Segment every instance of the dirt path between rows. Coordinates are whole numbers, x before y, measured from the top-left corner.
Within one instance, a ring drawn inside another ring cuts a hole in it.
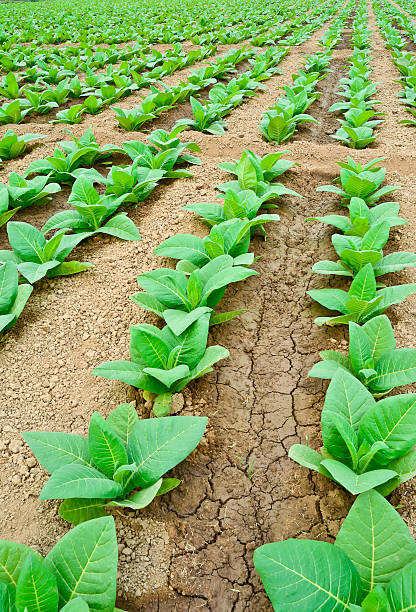
[[[192,457],[174,471],[183,481],[182,486],[139,514],[127,511],[116,515],[120,546],[120,606],[136,612],[265,612],[271,608],[252,566],[252,551],[262,543],[291,537],[334,538],[353,500],[339,488],[291,462],[286,455],[291,444],[309,438],[313,448],[319,447],[320,415],[325,385],[319,380],[306,378],[309,368],[317,359],[319,350],[346,345],[344,329],[321,330],[313,324],[314,317],[323,312],[305,296],[307,288],[327,286],[328,280],[310,273],[315,260],[333,257],[328,229],[319,224],[305,224],[304,217],[337,210],[332,196],[315,192],[317,186],[331,181],[338,172],[334,160],[344,159],[352,152],[323,134],[317,144],[312,131],[305,127],[287,147],[300,166],[288,172],[283,181],[306,198],[283,198],[279,211],[281,222],[269,225],[267,242],[256,238],[252,248],[261,258],[254,264],[260,275],[227,290],[223,310],[247,307],[249,312],[213,331],[211,341],[228,347],[232,355],[210,375],[193,384],[174,398],[177,413],[209,416],[208,433]],[[284,74],[267,81],[268,91],[238,107],[227,119],[228,131],[224,138],[184,132],[202,146],[202,167],[193,167],[194,178],[176,180],[158,187],[150,199],[129,213],[142,233],[142,242],[130,243],[98,237],[77,248],[77,257],[96,266],[85,274],[40,283],[20,320],[1,347],[0,364],[4,390],[0,408],[0,469],[1,536],[33,545],[46,552],[69,527],[57,515],[57,504],[36,501],[46,476],[21,442],[20,433],[28,429],[47,429],[85,434],[94,409],[105,415],[121,402],[135,400],[140,415],[148,416],[149,409],[128,385],[90,377],[91,368],[105,360],[127,358],[130,324],[157,321],[128,300],[137,289],[136,275],[171,262],[152,255],[153,249],[171,234],[193,232],[203,236],[207,230],[192,214],[180,209],[185,204],[216,199],[215,186],[228,178],[217,166],[220,161],[236,159],[246,147],[263,156],[276,148],[262,140],[257,128],[262,113],[280,94],[279,86],[289,83],[303,56],[314,51],[324,28],[280,63]],[[389,182],[404,186],[398,197],[410,226],[393,230],[395,248],[414,250],[416,178],[416,131],[396,124],[404,113],[397,98],[396,72],[379,35],[373,34],[374,80],[381,81],[377,96],[388,116],[378,131],[377,145],[365,151],[353,152],[354,159],[365,160],[385,154]],[[399,346],[414,346],[416,335],[416,297],[391,310]],[[113,127],[113,117],[105,113],[90,120],[99,142],[119,144],[132,136]],[[413,486],[407,483],[394,497],[402,505],[411,530],[416,532],[416,507]],[[24,216],[39,226],[50,216],[55,203]],[[416,273],[407,270],[388,282],[416,282]],[[20,170],[39,155],[39,150],[7,167]],[[338,49],[333,56],[337,64],[350,55],[351,49]],[[238,456],[255,467],[252,478]],[[77,136],[83,133],[86,125],[72,127]],[[164,118],[167,128],[174,122],[170,117]],[[324,92],[319,105],[327,106]],[[52,147],[52,131],[46,146]],[[376,30],[371,12],[371,29]]]

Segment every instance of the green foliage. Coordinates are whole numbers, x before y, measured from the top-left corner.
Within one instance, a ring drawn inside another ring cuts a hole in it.
[[[41,492],[40,499],[63,499],[59,512],[62,517],[75,525],[106,515],[105,508],[124,507],[139,510],[150,504],[156,496],[167,492],[179,485],[181,480],[163,477],[166,473],[180,463],[194,450],[204,434],[207,422],[206,417],[169,417],[162,419],[148,419],[140,420],[131,404],[123,404],[113,410],[106,420],[96,411],[91,418],[88,438],[74,434],[43,432],[26,432],[23,437],[40,462],[51,475]]]

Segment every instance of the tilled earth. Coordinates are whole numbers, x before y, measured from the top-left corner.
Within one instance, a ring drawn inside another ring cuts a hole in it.
[[[211,342],[229,347],[230,357],[174,398],[174,413],[209,416],[207,435],[192,456],[174,471],[183,481],[181,486],[138,514],[127,510],[115,513],[119,538],[119,605],[127,610],[153,612],[263,612],[271,609],[252,564],[252,551],[262,543],[293,537],[333,540],[353,500],[331,482],[296,465],[286,456],[291,444],[308,439],[314,449],[320,446],[320,414],[326,383],[306,376],[321,349],[347,347],[344,329],[319,329],[312,321],[323,311],[306,296],[307,289],[328,286],[329,279],[311,274],[314,261],[333,257],[329,228],[304,218],[337,211],[336,200],[329,194],[318,194],[315,187],[329,183],[339,172],[334,160],[345,160],[351,151],[329,138],[337,124],[327,113],[351,49],[343,43],[333,53],[332,74],[319,84],[323,97],[309,109],[321,124],[302,128],[287,147],[292,152],[286,156],[299,163],[281,179],[305,198],[284,197],[279,205],[280,222],[267,225],[267,241],[256,238],[253,243],[259,275],[228,289],[222,305],[225,310],[248,308],[241,317],[212,330]],[[173,262],[152,255],[154,247],[173,234],[192,232],[204,236],[207,228],[181,206],[217,198],[215,186],[229,177],[216,166],[221,161],[237,159],[246,147],[263,156],[277,148],[262,139],[257,127],[263,111],[275,101],[283,84],[289,84],[304,55],[314,52],[323,29],[302,46],[293,48],[280,65],[284,74],[267,81],[267,91],[243,104],[227,117],[228,129],[226,136],[211,136],[189,131],[182,136],[200,143],[202,166],[192,168],[195,177],[165,182],[142,204],[128,212],[142,233],[142,242],[125,242],[99,236],[83,243],[76,251],[77,259],[94,263],[94,269],[76,276],[43,281],[37,287],[16,327],[1,344],[0,360],[3,388],[0,410],[0,537],[22,541],[46,553],[69,526],[57,516],[58,503],[36,501],[46,476],[22,442],[21,431],[44,429],[85,434],[94,409],[106,415],[121,402],[134,401],[140,416],[149,417],[150,407],[132,387],[90,376],[93,367],[105,360],[128,358],[129,326],[141,322],[156,323],[156,318],[135,306],[128,297],[137,290],[136,275]],[[403,186],[397,197],[409,226],[393,229],[389,250],[414,250],[416,183],[416,131],[396,124],[406,114],[397,97],[400,86],[392,81],[399,77],[370,14],[373,33],[373,79],[379,83],[377,97],[387,118],[377,131],[377,142],[365,151],[352,152],[353,159],[366,162],[377,156],[386,156],[387,182]],[[5,181],[10,171],[22,172],[33,159],[47,156],[65,135],[63,126],[51,126],[43,121],[16,126],[17,133],[40,131],[48,137],[23,158],[9,163],[0,178]],[[112,110],[70,128],[78,136],[91,124],[100,144],[119,143],[138,136],[115,128]],[[416,297],[390,310],[399,346],[413,347],[416,336]],[[410,482],[398,489],[393,502],[404,506],[402,512],[413,534],[416,530],[415,485]],[[41,226],[52,213],[65,207],[69,190],[63,190],[48,206],[25,210],[19,218]],[[151,126],[170,128],[176,119],[190,114],[185,104]],[[389,283],[416,282],[416,273],[411,270],[389,277]],[[120,106],[133,106],[140,98],[133,95]],[[0,236],[3,248],[7,243],[4,227]]]

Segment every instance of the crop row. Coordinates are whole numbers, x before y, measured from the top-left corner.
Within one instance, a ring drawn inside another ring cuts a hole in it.
[[[290,540],[264,545],[255,551],[254,562],[275,610],[313,610],[317,609],[398,611],[412,609],[416,604],[416,544],[396,511],[384,498],[398,486],[416,475],[416,394],[408,393],[376,400],[399,386],[416,382],[416,349],[397,349],[392,326],[384,310],[416,292],[416,284],[385,286],[378,278],[416,264],[416,254],[401,252],[384,255],[382,250],[387,242],[391,227],[407,224],[399,215],[398,202],[377,202],[399,187],[383,185],[385,169],[377,165],[382,159],[376,159],[363,166],[349,158],[347,163],[339,163],[341,170],[337,185],[321,186],[318,190],[337,194],[350,215],[330,215],[311,219],[331,225],[342,232],[331,237],[339,261],[320,261],[313,266],[313,272],[352,278],[349,290],[331,289],[310,290],[307,294],[326,308],[341,312],[340,316],[324,316],[315,320],[318,325],[349,325],[349,346],[348,355],[333,350],[321,352],[322,361],[314,365],[308,376],[330,379],[321,416],[323,446],[319,452],[306,445],[296,444],[289,449],[289,456],[303,466],[316,471],[342,486],[350,493],[358,496],[342,526],[334,544],[305,540]]]
[[[146,61],[124,61],[116,71],[112,65],[106,73],[94,73],[90,69],[82,82],[75,73],[64,68],[53,67],[38,76],[34,85],[20,87],[18,80],[12,72],[5,77],[1,93],[14,100],[4,103],[0,110],[0,124],[20,123],[31,113],[45,113],[64,104],[70,98],[86,97],[85,102],[76,104],[66,110],[58,111],[55,122],[70,123],[81,123],[83,113],[94,114],[143,87],[159,83],[163,90],[152,87],[152,91],[137,108],[126,113],[141,119],[130,123],[129,129],[137,129],[145,119],[146,115],[155,114],[163,106],[169,108],[174,104],[185,100],[200,90],[212,84],[227,73],[234,72],[237,64],[250,58],[254,58],[254,67],[246,75],[258,79],[268,78],[267,71],[287,53],[291,45],[301,44],[328,19],[332,16],[339,5],[330,6],[328,2],[326,11],[315,9],[306,20],[311,22],[308,26],[299,26],[305,19],[295,20],[284,33],[293,32],[273,54],[271,48],[263,54],[256,54],[254,50],[232,50],[224,56],[218,56],[217,61],[191,73],[187,80],[172,88],[165,85],[160,79],[182,68],[213,54],[217,48],[211,46],[185,54],[179,49],[176,56],[166,53],[167,58],[161,65],[158,57],[154,60],[153,55]],[[33,67],[30,74],[35,78],[39,68]],[[159,93],[162,103],[154,102],[155,98]],[[277,57],[274,63],[266,61]],[[314,13],[319,13],[319,17],[313,18]],[[151,68],[146,72],[142,72],[145,67]],[[126,112],[117,114],[123,117]]]

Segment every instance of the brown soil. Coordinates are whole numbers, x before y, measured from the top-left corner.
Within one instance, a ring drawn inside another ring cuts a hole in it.
[[[211,341],[229,347],[231,357],[174,398],[174,413],[210,416],[207,435],[192,456],[174,471],[183,481],[180,487],[141,512],[116,513],[120,549],[119,582],[120,605],[127,610],[153,612],[263,612],[271,609],[252,564],[252,551],[262,543],[292,537],[306,537],[332,541],[353,499],[325,479],[298,466],[286,457],[290,446],[309,437],[312,448],[320,445],[320,412],[326,384],[306,376],[322,349],[346,346],[345,329],[318,329],[312,320],[323,311],[305,295],[309,287],[326,287],[329,280],[310,273],[313,262],[333,256],[329,229],[317,223],[306,224],[304,218],[337,210],[336,201],[330,194],[318,194],[315,187],[330,182],[337,174],[336,160],[345,160],[349,154],[363,162],[384,154],[388,182],[404,186],[397,196],[410,226],[394,230],[393,235],[401,250],[414,250],[416,182],[416,131],[396,124],[406,114],[397,97],[400,86],[392,81],[399,76],[378,34],[373,34],[373,79],[379,82],[380,110],[388,113],[372,149],[354,152],[326,137],[317,141],[308,128],[302,128],[294,141],[277,149],[289,148],[298,164],[282,181],[305,198],[282,198],[279,208],[281,222],[269,225],[267,242],[257,237],[253,243],[259,275],[227,290],[223,309],[249,308],[240,318],[213,330]],[[21,431],[45,429],[85,434],[94,409],[105,415],[121,402],[135,401],[139,415],[149,416],[149,405],[129,386],[89,376],[93,367],[103,361],[128,357],[129,325],[157,320],[128,300],[137,287],[137,274],[172,262],[153,256],[153,248],[172,234],[189,231],[205,236],[206,228],[181,206],[189,203],[215,200],[215,186],[228,178],[217,166],[220,161],[237,159],[246,147],[263,156],[276,148],[262,139],[257,127],[263,111],[273,103],[300,64],[302,56],[314,52],[323,29],[308,42],[292,51],[280,66],[285,74],[267,81],[267,91],[243,104],[227,117],[228,132],[223,138],[188,131],[183,134],[202,145],[202,167],[193,167],[194,178],[165,182],[141,205],[129,212],[142,233],[142,241],[136,244],[99,236],[84,243],[76,250],[77,258],[94,263],[94,269],[76,276],[40,282],[17,325],[2,343],[0,370],[4,380],[0,412],[0,476],[0,537],[24,542],[46,552],[69,527],[57,514],[57,503],[36,501],[46,476],[21,441]],[[48,136],[22,159],[10,162],[0,176],[3,181],[11,170],[22,172],[32,160],[51,153],[56,142],[65,137],[64,126],[28,124],[15,127],[18,133],[41,131]],[[416,296],[391,310],[398,346],[413,346],[416,335]],[[113,112],[107,111],[80,126],[69,127],[79,136],[90,123],[100,143],[118,143],[141,136],[115,129]],[[404,516],[413,534],[416,530],[415,483],[408,483],[395,494],[394,503],[404,504]],[[65,206],[67,191],[63,191],[49,205],[25,212],[19,217],[40,226],[52,213]],[[416,271],[404,271],[389,282],[416,282]],[[177,117],[170,112],[158,122],[158,127],[171,127]],[[337,63],[350,53],[342,48],[333,55]],[[252,478],[240,458],[255,467]],[[322,82],[322,91],[327,92],[328,79]],[[372,13],[370,27],[376,30]],[[324,127],[328,118],[320,114]]]

